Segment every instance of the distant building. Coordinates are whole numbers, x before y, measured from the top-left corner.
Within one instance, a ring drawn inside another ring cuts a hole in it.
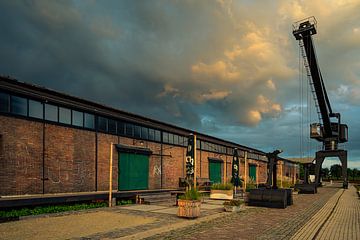
[[[267,162],[265,153],[259,150],[166,123],[129,113],[37,86],[17,81],[4,77],[0,77],[0,195],[12,195],[99,191],[108,190],[109,178],[109,165],[110,143],[116,144],[113,157],[113,188],[118,190],[161,189],[173,189],[179,187],[179,178],[185,177],[185,161],[187,137],[191,132],[197,135],[197,177],[208,179],[214,182],[226,182],[230,180],[233,149],[238,147],[241,160],[240,169],[241,175],[253,179],[257,184],[266,182]],[[287,181],[295,181],[298,169],[294,162],[283,159],[284,171],[278,171]],[[247,171],[245,174],[245,152],[247,156]]]

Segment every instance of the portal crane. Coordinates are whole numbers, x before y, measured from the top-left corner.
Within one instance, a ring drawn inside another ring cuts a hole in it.
[[[316,152],[315,163],[315,183],[320,186],[320,172],[323,161],[327,157],[338,157],[340,160],[342,165],[343,187],[347,188],[348,184],[347,175],[347,151],[338,148],[338,143],[344,143],[348,141],[348,126],[341,123],[341,114],[333,112],[331,106],[324,83],[318,63],[312,38],[312,35],[317,33],[316,27],[317,23],[315,17],[311,17],[297,22],[293,26],[293,34],[298,41],[300,41],[300,46],[302,49],[304,59],[304,63],[307,73],[311,80],[311,83],[314,94],[314,98],[317,109],[320,116],[320,122],[310,124],[310,138],[316,139],[318,141],[323,143],[322,150]]]

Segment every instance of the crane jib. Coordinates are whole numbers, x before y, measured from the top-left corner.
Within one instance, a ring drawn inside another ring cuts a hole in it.
[[[340,113],[333,113],[319,66],[317,60],[315,49],[312,38],[312,35],[317,34],[316,26],[316,22],[315,18],[309,18],[296,23],[292,26],[294,27],[293,34],[297,40],[302,41],[303,45],[299,45],[305,50],[304,58],[305,58],[304,62],[305,66],[309,71],[316,98],[317,104],[319,108],[322,123],[311,124],[311,132],[310,136],[315,139],[324,143],[324,148],[327,149],[329,144],[332,145],[330,149],[337,149],[337,144],[340,143],[347,142],[348,138],[348,129],[346,124],[341,124],[341,120]],[[330,120],[336,118],[335,122]]]

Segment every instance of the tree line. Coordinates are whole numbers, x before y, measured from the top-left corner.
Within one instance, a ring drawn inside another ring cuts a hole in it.
[[[342,166],[339,164],[335,164],[328,168],[322,168],[321,173],[321,175],[323,179],[338,180],[342,178]],[[356,168],[350,169],[352,168],[347,168],[348,181],[349,180],[360,180],[360,170],[359,170]]]
[[[321,171],[321,176],[323,180],[338,180],[342,179],[342,166],[339,164],[335,164],[328,168],[322,168]],[[348,180],[354,180],[352,181],[359,180],[360,180],[360,171],[356,168],[348,168],[347,170]],[[300,179],[304,179],[304,168],[302,164],[300,164]],[[311,175],[315,175],[315,170],[313,165],[311,168],[310,166],[309,173]]]

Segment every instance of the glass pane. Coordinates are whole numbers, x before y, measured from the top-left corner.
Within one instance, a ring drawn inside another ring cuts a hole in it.
[[[134,126],[134,137],[140,138],[141,127],[139,126]]]
[[[149,129],[149,140],[153,141],[154,139],[155,141],[155,130],[153,129]]]
[[[94,129],[95,127],[95,118],[93,114],[85,113],[84,114],[84,126],[85,128]]]
[[[168,136],[168,142],[171,144],[175,143],[174,142],[174,138],[172,133],[169,133]]]
[[[9,98],[10,98],[9,94],[3,93],[0,92],[0,112],[9,112]]]
[[[197,140],[196,143],[196,148],[199,149],[200,149],[200,140]]]
[[[73,110],[72,113],[72,124],[75,126],[83,127],[83,112],[81,112]]]
[[[175,135],[175,133],[173,139],[174,137],[174,144],[177,145],[179,144],[179,140],[178,135]]]
[[[163,141],[164,143],[168,143],[169,141],[169,133],[165,132],[163,132]]]
[[[108,131],[108,119],[103,117],[100,117],[99,115],[98,120],[98,129],[101,131],[106,131],[104,132]]]
[[[108,124],[108,131],[113,134],[117,134],[117,130],[116,121],[111,119],[109,119]]]
[[[11,96],[11,112],[15,114],[24,115],[22,116],[27,116],[27,99],[25,98],[15,96]]]
[[[133,136],[133,126],[134,128],[133,124],[126,124],[126,135],[129,136]]]
[[[124,135],[125,131],[125,123],[123,122],[118,122],[117,125],[117,130],[119,135]]]
[[[42,119],[43,117],[43,104],[41,102],[32,100],[29,100],[29,116],[32,117]]]
[[[184,146],[184,137],[183,136],[179,136],[179,145]]]
[[[146,127],[142,127],[141,130],[141,138],[147,140],[148,138],[148,128]]]
[[[54,105],[49,104],[45,104],[45,119],[51,121],[57,122],[58,120],[58,107]]]
[[[71,124],[71,110],[66,108],[60,107],[59,108],[59,122],[62,123],[67,124]]]
[[[161,132],[159,130],[155,130],[155,141],[156,141],[160,142],[161,140]]]

